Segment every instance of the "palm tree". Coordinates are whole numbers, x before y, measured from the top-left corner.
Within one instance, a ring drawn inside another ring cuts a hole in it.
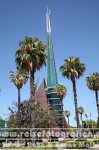
[[[78,112],[80,115],[81,121],[82,123],[82,127],[83,125],[83,121],[82,116],[84,112],[84,108],[82,107],[78,107]]]
[[[19,68],[16,72],[15,74],[12,70],[10,73],[11,83],[12,81],[17,88],[18,92],[18,128],[20,128],[20,119],[21,118],[20,114],[21,116],[20,111],[20,91],[24,83],[25,85],[28,79],[28,74],[23,72],[22,72]]]
[[[77,99],[76,84],[76,79],[79,79],[83,74],[85,70],[85,64],[81,63],[79,58],[77,58],[73,56],[74,57],[69,57],[69,59],[64,60],[64,64],[60,67],[60,71],[61,71],[63,76],[66,77],[72,81],[73,87],[74,99],[75,109],[76,119],[77,127],[79,128],[80,125],[79,122],[78,110],[77,107],[78,109]]]
[[[62,101],[65,96],[67,92],[67,91],[66,87],[62,84],[57,84],[56,87],[56,92],[58,97],[59,97]]]
[[[65,113],[65,114],[68,119],[68,124],[70,124],[69,119],[70,115],[70,111],[66,110]]]
[[[34,116],[35,108],[35,88],[34,79],[34,75],[37,70],[41,70],[39,69],[45,64],[46,64],[45,62],[47,57],[45,53],[45,50],[47,47],[44,42],[39,40],[40,39],[36,37],[32,37],[26,36],[24,40],[19,43],[20,48],[17,50],[16,55],[16,62],[21,68],[22,69],[30,74],[30,96],[31,108],[32,114],[31,112],[32,117],[31,115],[32,123],[32,127],[35,127],[33,120]]]
[[[57,96],[61,99],[62,103],[62,115],[63,127],[64,129],[64,118],[63,105],[63,99],[65,96],[67,92],[67,88],[62,84],[57,84],[56,87],[56,92]]]
[[[99,102],[98,98],[99,84],[99,73],[97,72],[92,72],[94,73],[90,74],[90,76],[86,78],[87,80],[87,85],[89,89],[95,92],[96,102],[97,107],[98,117],[99,119]]]

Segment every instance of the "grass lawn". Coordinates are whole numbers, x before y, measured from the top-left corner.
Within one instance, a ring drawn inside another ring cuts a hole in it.
[[[42,147],[40,148],[40,147],[39,148],[3,148],[2,150],[39,150],[40,149],[40,150],[45,150]],[[1,150],[1,149],[0,150]]]
[[[40,150],[51,149],[49,146],[49,148],[45,146],[41,146],[37,147],[27,147],[15,148],[2,148],[2,150]],[[0,148],[0,150],[1,150],[1,149]]]

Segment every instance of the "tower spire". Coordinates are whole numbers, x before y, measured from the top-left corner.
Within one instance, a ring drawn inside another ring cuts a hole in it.
[[[50,19],[50,15],[51,13],[50,8],[49,10],[47,6],[46,20],[47,29],[47,33],[48,39],[47,37],[48,41],[48,48],[47,52],[48,56],[47,67],[47,85],[48,87],[55,86],[56,86],[57,82],[58,84],[56,69],[55,61],[54,54],[53,46],[52,37],[51,28]]]
[[[46,22],[47,32],[51,32],[50,17],[51,13],[51,12],[49,8],[47,6],[46,18]]]
[[[63,123],[62,119],[63,117],[62,113],[63,107],[62,109],[63,104],[62,106],[62,101],[60,99],[57,95],[56,90],[56,86],[58,83],[56,68],[54,54],[53,44],[52,39],[51,26],[50,21],[50,17],[51,11],[47,8],[46,18],[47,32],[47,40],[48,44],[47,42],[48,47],[47,52],[48,57],[47,62],[47,87],[46,92],[47,90],[47,96],[48,102],[51,107],[54,110],[52,111],[57,111],[58,116],[59,118],[58,122],[57,122],[60,127],[62,127],[62,121]],[[59,112],[60,110],[60,114]]]

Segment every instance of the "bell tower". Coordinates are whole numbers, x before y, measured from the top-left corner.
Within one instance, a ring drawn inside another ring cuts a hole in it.
[[[52,111],[55,111],[58,116],[58,122],[57,122],[59,126],[59,127],[63,127],[63,107],[62,102],[58,96],[57,97],[56,90],[56,85],[58,84],[58,80],[57,75],[55,61],[54,52],[52,38],[51,26],[50,19],[51,12],[47,7],[46,20],[47,36],[47,47],[48,45],[47,54],[48,58],[47,63],[47,90],[46,88],[48,102],[50,107],[51,107]]]

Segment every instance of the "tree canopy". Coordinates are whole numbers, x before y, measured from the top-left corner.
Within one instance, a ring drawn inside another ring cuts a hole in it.
[[[80,59],[77,57],[71,56],[73,57],[69,57],[69,59],[64,60],[64,62],[62,66],[60,67],[60,71],[61,71],[63,76],[68,78],[69,79],[74,80],[72,79],[79,78],[81,76],[82,76],[86,69],[85,66],[85,64],[81,63]]]

